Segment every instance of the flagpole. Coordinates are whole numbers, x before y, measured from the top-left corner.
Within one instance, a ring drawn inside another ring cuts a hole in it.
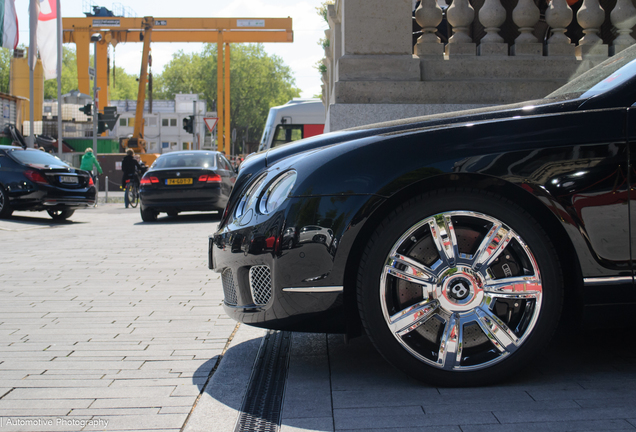
[[[35,140],[34,139],[34,70],[37,63],[37,39],[36,35],[38,14],[38,10],[36,0],[30,0],[30,33],[29,56],[29,81],[30,93],[29,108],[30,122],[29,135],[27,143],[28,147],[33,148]]]
[[[62,121],[63,117],[62,110],[62,85],[61,81],[63,56],[62,55],[62,45],[63,41],[62,37],[63,29],[62,24],[61,5],[60,0],[57,0],[56,4],[57,22],[57,87],[58,113],[57,117],[58,133],[58,154],[61,159],[63,151],[62,145],[63,141],[63,136]]]

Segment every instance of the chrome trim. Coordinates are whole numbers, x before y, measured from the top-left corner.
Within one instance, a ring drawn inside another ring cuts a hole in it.
[[[296,288],[298,287],[283,288],[283,291],[288,292],[293,292],[316,293],[326,293],[339,292],[343,292],[343,286],[331,286],[329,287],[306,287]]]
[[[619,276],[615,277],[600,277],[584,278],[584,285],[589,286],[617,285],[628,283],[632,283],[634,277],[630,276]]]

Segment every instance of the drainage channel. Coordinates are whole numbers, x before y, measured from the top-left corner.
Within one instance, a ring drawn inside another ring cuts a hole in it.
[[[265,336],[258,355],[236,427],[234,432],[277,432],[280,426],[282,406],[290,354],[291,338],[291,332],[269,330]]]

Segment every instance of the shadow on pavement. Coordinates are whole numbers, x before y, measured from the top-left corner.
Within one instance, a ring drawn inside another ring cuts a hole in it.
[[[134,225],[168,225],[186,223],[202,223],[219,222],[221,218],[222,214],[203,213],[189,214],[187,213],[176,216],[168,216],[162,213],[159,216],[155,222],[144,222],[140,220]]]
[[[76,221],[72,220],[72,215],[71,219],[63,220],[54,220],[44,213],[33,212],[34,216],[28,216],[20,214],[14,214],[10,217],[5,219],[0,219],[0,221],[11,222],[17,223],[25,225],[42,226],[58,226],[63,225],[82,224],[87,222]]]

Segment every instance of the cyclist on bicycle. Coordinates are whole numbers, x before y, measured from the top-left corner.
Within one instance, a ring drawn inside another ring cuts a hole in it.
[[[138,186],[139,181],[139,177],[138,173],[142,172],[142,168],[138,161],[134,157],[134,151],[131,149],[126,149],[126,155],[122,161],[122,189],[126,189],[126,184],[130,181],[134,182]],[[129,204],[128,195],[124,193],[125,208],[128,208]]]

